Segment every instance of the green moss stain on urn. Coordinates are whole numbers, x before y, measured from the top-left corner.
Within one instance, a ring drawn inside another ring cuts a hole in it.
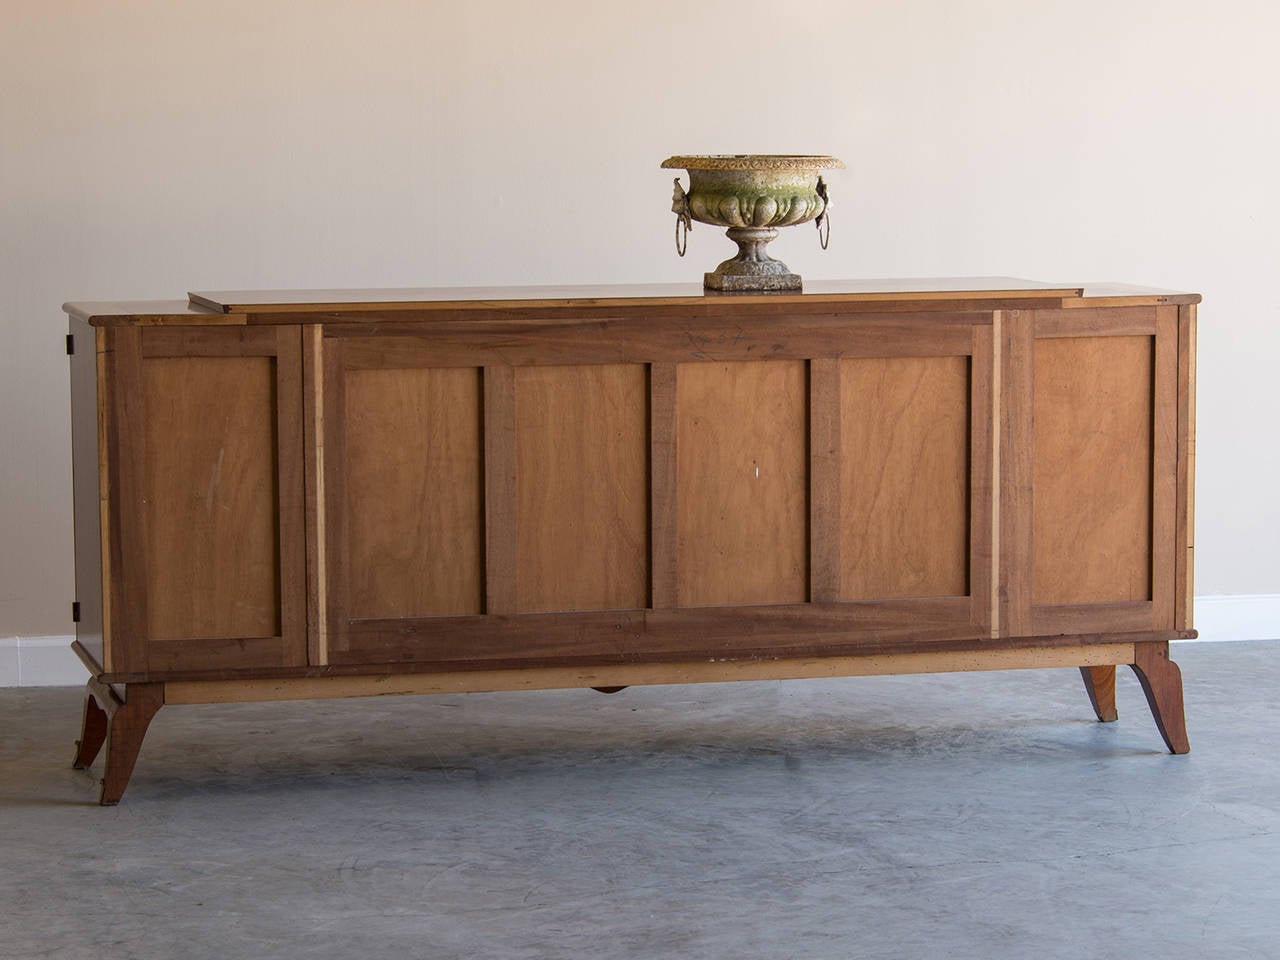
[[[662,168],[688,170],[690,185],[686,193],[677,180],[673,209],[677,215],[677,249],[683,254],[679,236],[681,223],[688,229],[691,220],[729,228],[725,233],[739,245],[739,254],[704,275],[704,287],[719,290],[800,290],[801,278],[783,263],[768,256],[765,246],[777,236],[777,228],[825,218],[827,211],[827,191],[818,171],[845,166],[839,159],[826,156],[792,155],[728,155],[724,156],[674,156],[661,163]]]

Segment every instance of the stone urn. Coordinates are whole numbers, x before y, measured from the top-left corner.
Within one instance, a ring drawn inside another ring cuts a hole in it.
[[[801,290],[802,278],[766,252],[767,244],[777,237],[777,228],[815,220],[823,250],[829,237],[828,192],[819,170],[845,167],[842,161],[828,156],[794,155],[714,155],[706,156],[672,156],[661,163],[662,168],[688,170],[690,186],[686,192],[676,177],[672,210],[677,214],[676,233],[677,252],[683,257],[693,220],[727,228],[726,235],[739,246],[738,254],[704,275],[704,288],[723,291]]]

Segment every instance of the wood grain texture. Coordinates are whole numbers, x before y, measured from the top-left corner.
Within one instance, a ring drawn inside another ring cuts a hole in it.
[[[105,768],[100,793],[100,805],[115,806],[122,797],[130,778],[149,724],[164,702],[164,685],[160,683],[132,683],[127,685],[124,702],[107,709],[110,716],[107,734]]]
[[[1194,627],[1194,561],[1195,511],[1194,506],[1196,413],[1195,397],[1196,381],[1196,306],[1179,307],[1178,399],[1177,499],[1175,541],[1175,629],[1188,629]]]
[[[642,608],[649,599],[649,527],[648,396],[646,367],[634,364],[519,368],[515,373],[517,528],[516,563],[517,609],[522,612]]]
[[[1178,383],[1178,308],[1174,306],[1157,307],[1157,329],[1154,346],[1151,476],[1151,594],[1154,615],[1150,625],[1152,629],[1173,629],[1175,621],[1177,507]]]
[[[970,365],[968,356],[938,358],[845,359],[840,362],[841,498],[841,599],[856,599],[968,595],[970,500]]]
[[[110,638],[105,654],[107,668],[116,672],[145,673],[149,592],[146,579],[147,545],[143,520],[139,513],[144,504],[145,435],[141,425],[146,416],[142,382],[141,327],[123,327],[109,331],[105,361],[108,424],[105,438],[109,502],[106,506],[108,528],[105,570],[109,575],[105,605],[110,617],[107,627]]]
[[[808,598],[808,480],[806,364],[801,361],[750,361],[746,362],[681,364],[677,389],[679,604],[683,606],[798,602]]]
[[[483,611],[481,384],[479,370],[472,368],[412,368],[346,371],[345,380],[345,511],[347,519],[347,618],[453,616]]]
[[[1153,339],[1145,336],[1102,336],[1083,338],[1038,340],[1034,350],[1034,414],[1033,599],[1036,604],[1090,603],[1151,600],[1152,560]]]
[[[97,413],[97,439],[100,548],[99,552],[102,583],[100,591],[102,646],[100,662],[104,671],[110,671],[117,666],[114,659],[115,647],[124,645],[113,642],[112,633],[115,621],[112,608],[116,579],[113,575],[112,556],[119,549],[113,545],[112,503],[111,478],[113,469],[112,460],[120,454],[111,436],[115,428],[111,397],[114,387],[107,355],[111,348],[108,330],[95,329]]]
[[[1137,643],[1132,667],[1140,682],[1158,729],[1170,752],[1174,754],[1187,754],[1190,748],[1186,730],[1182,682],[1180,668],[1170,659],[1167,642]]]
[[[984,635],[995,636],[998,599],[996,587],[997,491],[997,420],[996,321],[994,317],[991,325],[976,325],[973,330],[973,344],[970,364],[969,431],[969,589],[973,623]]]
[[[172,682],[165,685],[166,704],[225,703],[396,695],[631,686],[661,684],[865,676],[944,672],[1071,667],[1086,664],[1111,665],[1133,661],[1134,643],[1112,642],[1091,645],[879,654],[861,656],[605,665],[594,667],[559,667],[360,676]]]
[[[970,348],[971,326],[990,315],[970,312],[931,313],[927,330],[917,317],[889,313],[863,316],[837,313],[828,305],[825,311],[809,314],[779,314],[777,309],[750,314],[746,307],[728,311],[661,313],[658,306],[627,312],[556,313],[548,316],[496,313],[478,318],[448,314],[431,320],[410,320],[374,313],[364,317],[342,317],[326,327],[326,335],[344,339],[348,367],[484,365],[549,365],[785,359],[806,359],[818,356],[944,356],[966,353]],[[779,324],[785,325],[786,337],[779,337]]]
[[[999,493],[998,632],[1001,637],[1031,634],[1032,567],[1033,541],[1032,512],[1033,505],[1034,395],[1034,315],[1025,311],[1011,310],[1001,314],[1001,335],[999,433]]]
[[[833,602],[840,599],[841,574],[842,508],[841,467],[842,462],[841,397],[841,362],[834,358],[820,358],[809,361],[809,374],[810,532],[810,599],[816,602]]]
[[[145,360],[142,370],[142,441],[144,449],[141,514],[145,544],[147,615],[142,627],[147,638],[258,637],[278,635],[281,625],[277,493],[275,361],[265,357],[232,358],[170,357]]]
[[[1115,665],[1100,665],[1098,666],[1080,666],[1080,670],[1087,694],[1095,714],[1100,722],[1115,722],[1118,718],[1116,703],[1116,672]]]
[[[677,365],[672,363],[653,363],[649,367],[650,505],[651,526],[650,537],[651,572],[649,606],[655,609],[672,609],[677,603],[678,536],[677,525],[678,508],[676,462],[677,419],[676,414]]]
[[[827,604],[789,603],[718,606],[687,606],[672,611],[628,610],[452,618],[363,620],[350,623],[349,650],[333,659],[335,665],[388,662],[413,663],[537,664],[567,661],[638,661],[659,658],[715,659],[748,656],[812,655],[828,648],[853,652],[908,642],[968,641],[978,635],[969,620],[968,598],[916,598],[903,600]]]
[[[323,333],[321,326],[312,324],[302,327],[302,372],[304,452],[305,527],[307,580],[307,662],[311,664],[325,664],[328,656],[327,601],[325,470],[325,427]]]
[[[517,530],[517,497],[514,368],[505,364],[485,366],[483,373],[484,541],[485,572],[484,609],[487,614],[509,614],[515,612],[517,600]]]
[[[1156,331],[1156,306],[1133,308],[1099,307],[1068,309],[1043,309],[1035,311],[1035,336],[1037,340],[1068,337],[1073,338],[1100,336],[1153,336]]]
[[[578,304],[609,305],[639,300],[652,305],[671,303],[689,307],[724,299],[724,295],[692,283],[644,284],[551,285],[490,287],[458,287],[194,292],[187,294],[193,310],[201,307],[234,311],[269,307],[292,310],[329,310],[376,305],[431,306],[454,308],[473,304],[566,305]],[[732,303],[791,304],[818,297],[831,302],[873,300],[888,297],[915,302],[1012,296],[1052,300],[1085,295],[1084,289],[1004,277],[979,277],[971,278],[920,278],[813,280],[807,283],[805,292],[733,293]]]

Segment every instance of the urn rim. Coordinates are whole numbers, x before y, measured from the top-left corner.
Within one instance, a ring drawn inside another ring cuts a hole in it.
[[[676,155],[668,158],[659,165],[665,169],[767,171],[808,171],[826,169],[845,169],[845,164],[837,158],[824,155],[796,155],[736,154],[732,155]]]

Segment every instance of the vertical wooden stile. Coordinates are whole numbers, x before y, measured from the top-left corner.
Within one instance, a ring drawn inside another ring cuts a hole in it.
[[[1151,567],[1152,573],[1153,630],[1173,629],[1175,623],[1177,494],[1178,484],[1177,453],[1178,431],[1178,309],[1172,306],[1157,307],[1153,382],[1152,547]]]
[[[840,475],[841,439],[840,413],[841,401],[839,360],[835,358],[816,358],[809,361],[809,501],[810,601],[817,603],[835,602],[839,599],[841,571]]]
[[[676,606],[677,574],[676,404],[676,363],[665,362],[649,364],[649,445],[650,467],[650,608],[655,609],[672,609]]]
[[[1032,546],[1032,485],[1034,454],[1033,380],[1034,366],[1034,312],[1015,310],[1006,312],[1001,319],[1001,366],[1000,379],[1001,405],[999,411],[1001,488],[998,605],[997,620],[1001,636],[1021,636],[1030,634]]]
[[[504,364],[484,366],[483,373],[485,604],[486,614],[513,614],[516,609],[516,469],[515,395],[514,367]]]
[[[1175,544],[1175,629],[1186,630],[1194,627],[1193,602],[1194,578],[1194,537],[1195,419],[1195,364],[1197,309],[1195,305],[1179,306],[1178,325],[1178,407],[1177,498]]]
[[[306,513],[308,661],[315,666],[328,664],[327,597],[325,535],[325,441],[323,351],[323,327],[318,324],[305,325],[302,330],[305,457],[305,507]]]
[[[109,586],[115,579],[112,573],[113,532],[111,526],[110,450],[107,439],[111,436],[111,380],[108,373],[108,329],[97,326],[94,331],[97,403],[97,430],[100,555],[103,588],[101,595],[102,602],[101,623],[103,638],[103,667],[108,672],[118,669],[113,636],[112,592]]]
[[[142,422],[145,415],[142,382],[142,330],[135,325],[112,330],[111,349],[107,359],[108,380],[111,385],[110,406],[109,486],[111,493],[110,568],[113,572],[109,602],[112,615],[113,669],[119,672],[140,672],[146,669],[145,625],[148,621],[147,594],[145,587],[145,534],[140,523],[122,523],[124,512],[135,513],[143,498],[142,490],[145,450],[142,432],[125,426]]]
[[[300,325],[281,325],[276,332],[277,500],[279,535],[279,598],[281,650],[281,666],[304,666],[308,659],[306,567],[306,512],[304,451],[308,445],[305,441],[302,332]]]
[[[973,349],[970,366],[970,408],[969,412],[970,466],[970,542],[969,593],[971,598],[973,624],[986,635],[996,636],[998,612],[994,589],[993,564],[998,516],[995,498],[997,484],[993,483],[998,432],[993,426],[998,406],[995,400],[996,386],[993,325],[975,325],[973,329]]]
[[[346,488],[345,364],[342,339],[332,339],[324,345],[319,358],[319,378],[324,384],[320,401],[318,426],[323,432],[325,446],[320,467],[323,471],[323,483],[320,488],[326,522],[323,542],[325,555],[323,601],[326,607],[324,638],[321,654],[326,664],[334,652],[346,651],[347,635],[349,584],[347,573],[349,534],[349,513]]]

